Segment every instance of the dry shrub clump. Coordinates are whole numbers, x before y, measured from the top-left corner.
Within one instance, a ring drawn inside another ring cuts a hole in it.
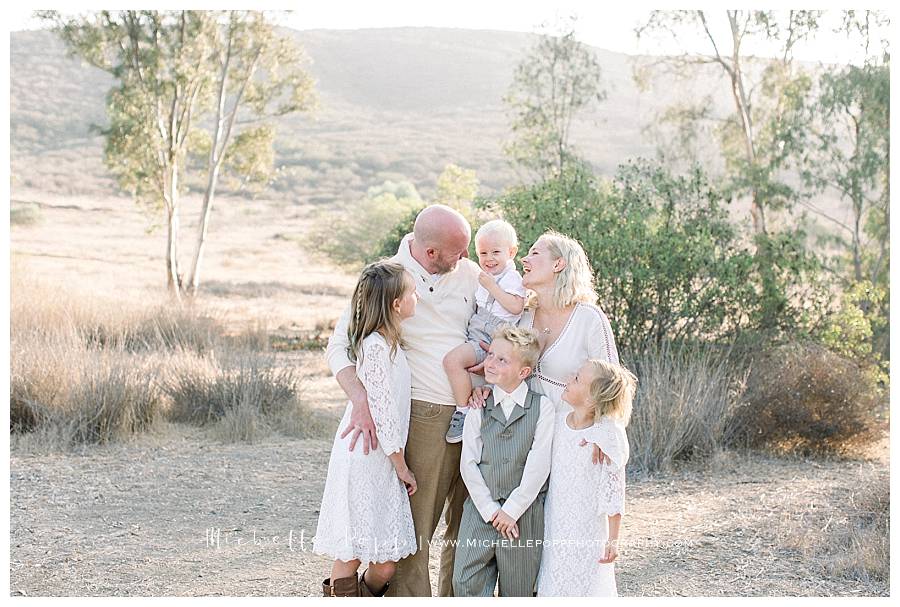
[[[747,388],[735,418],[742,431],[738,438],[748,446],[805,455],[824,454],[850,454],[882,435],[884,426],[882,416],[885,405],[883,395],[871,376],[853,362],[817,345],[805,344],[792,344],[767,351],[755,357],[747,381]]]
[[[251,440],[273,429],[296,435],[317,435],[323,425],[302,401],[300,381],[295,369],[279,369],[270,350],[266,328],[258,324],[235,336],[226,334],[221,323],[198,308],[132,304],[65,290],[36,281],[20,269],[14,268],[11,303],[11,354],[10,431],[19,436],[30,434],[28,441],[50,449],[65,449],[75,445],[120,440],[145,430],[163,415],[174,420],[215,424],[224,440]]]
[[[237,350],[207,357],[183,360],[168,367],[163,388],[171,403],[168,417],[174,421],[201,425],[213,423],[216,436],[225,441],[252,441],[274,430],[297,436],[318,436],[323,429],[323,419],[319,419],[302,399],[302,380],[295,368],[279,366],[274,355],[246,350]]]
[[[101,443],[122,439],[151,427],[162,411],[163,395],[153,379],[158,370],[146,361],[124,352],[91,351],[70,340],[12,341],[10,401],[10,430],[19,433],[36,431],[45,435],[49,447],[65,448],[82,443]]]
[[[682,346],[664,344],[660,346],[653,345],[643,348],[633,357],[624,356],[625,365],[633,369],[638,378],[638,387],[633,408],[632,419],[628,429],[631,448],[630,465],[639,472],[650,473],[667,469],[677,460],[691,459],[698,460],[714,454],[727,442],[729,429],[727,424],[734,408],[735,399],[741,388],[740,382],[734,380],[727,354],[705,346]]]

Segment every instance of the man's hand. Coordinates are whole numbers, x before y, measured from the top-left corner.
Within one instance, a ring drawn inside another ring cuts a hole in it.
[[[593,448],[592,457],[592,461],[595,465],[600,463],[611,464],[612,460],[600,449],[598,445],[591,443]],[[581,439],[579,446],[585,446],[589,443],[584,439]]]
[[[354,450],[357,440],[362,436],[363,453],[367,455],[370,451],[378,448],[376,429],[368,405],[367,399],[360,401],[354,401],[349,424],[339,438],[345,438],[349,433],[353,432],[349,447],[350,452]]]
[[[500,508],[495,512],[491,519],[491,523],[500,534],[502,536],[511,540],[519,538],[519,531],[515,520]]]
[[[468,407],[475,408],[482,408],[484,405],[488,396],[491,392],[491,388],[487,386],[483,386],[474,388],[467,404]]]

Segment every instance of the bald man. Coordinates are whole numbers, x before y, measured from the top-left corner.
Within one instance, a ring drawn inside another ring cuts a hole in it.
[[[439,579],[439,596],[453,596],[452,585],[455,544],[467,491],[460,475],[461,443],[450,444],[444,439],[456,404],[442,362],[448,352],[465,341],[468,322],[475,310],[475,296],[480,268],[466,257],[472,230],[464,217],[452,208],[442,205],[431,205],[417,215],[413,233],[404,237],[392,261],[401,263],[415,277],[419,301],[415,315],[401,324],[411,376],[412,394],[409,433],[405,453],[408,466],[416,476],[418,489],[409,499],[420,551],[400,561],[387,592],[387,596],[432,596],[428,565],[431,540],[445,505],[447,529],[443,539]],[[370,413],[365,389],[356,374],[355,364],[347,357],[349,305],[330,338],[326,352],[328,363],[339,384],[353,404],[351,423],[342,436],[352,433],[350,449],[361,449],[366,453],[378,447],[375,426]]]

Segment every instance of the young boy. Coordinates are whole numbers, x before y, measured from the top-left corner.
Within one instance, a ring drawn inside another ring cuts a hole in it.
[[[521,276],[515,268],[514,259],[518,249],[517,236],[512,225],[502,220],[493,220],[484,224],[477,232],[474,239],[480,267],[479,286],[475,292],[476,311],[470,320],[467,330],[467,342],[453,349],[445,356],[443,364],[448,377],[457,407],[452,417],[446,437],[447,443],[459,443],[462,438],[467,402],[472,391],[472,383],[467,369],[484,361],[486,353],[480,342],[489,342],[491,334],[503,324],[516,324],[523,313],[526,292]]]
[[[485,361],[485,379],[494,385],[482,409],[472,409],[465,418],[460,471],[470,494],[464,504],[454,565],[453,588],[455,596],[492,596],[495,585],[499,583],[499,596],[533,596],[540,563],[544,524],[544,499],[548,485],[555,408],[548,398],[530,390],[525,382],[537,361],[540,349],[536,333],[528,329],[505,326],[496,331]]]

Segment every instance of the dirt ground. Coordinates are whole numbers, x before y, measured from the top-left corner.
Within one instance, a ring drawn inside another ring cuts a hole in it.
[[[310,552],[331,442],[272,437],[258,444],[218,444],[191,427],[162,424],[156,431],[127,444],[87,448],[77,454],[11,455],[11,593],[28,596],[315,596],[330,567],[328,560]],[[755,454],[726,454],[704,469],[683,470],[657,479],[629,482],[623,530],[623,552],[617,567],[620,594],[627,596],[718,595],[865,596],[889,594],[888,585],[829,575],[820,558],[810,558],[782,544],[789,520],[815,513],[815,521],[838,517],[852,494],[860,492],[860,482],[887,482],[886,462],[822,462],[771,458]],[[437,559],[432,554],[432,573],[436,575]]]
[[[75,453],[47,453],[13,444],[10,463],[10,594],[32,596],[315,596],[331,564],[310,551],[332,441],[271,436],[256,444],[220,444],[201,429],[164,422],[128,443],[86,447]],[[800,524],[825,539],[844,519],[846,505],[889,481],[886,441],[868,461],[817,461],[734,453],[722,454],[703,467],[691,467],[653,479],[629,480],[621,557],[616,568],[620,594],[627,596],[715,595],[888,596],[889,584],[833,571],[828,556],[798,547],[792,536]],[[354,278],[305,254],[303,243],[312,208],[259,202],[250,205],[223,200],[212,223],[205,275],[204,303],[236,324],[264,319],[272,330],[288,334],[337,317],[348,298]],[[12,227],[13,267],[52,281],[139,301],[158,296],[163,284],[164,231],[146,234],[147,222],[127,200],[42,197],[39,193],[18,191],[12,198],[40,203],[41,219],[36,225]],[[305,393],[310,403],[337,419],[344,402],[318,351],[286,354],[308,376]],[[187,211],[183,246],[190,248],[196,214]],[[431,557],[435,585],[436,554]]]

